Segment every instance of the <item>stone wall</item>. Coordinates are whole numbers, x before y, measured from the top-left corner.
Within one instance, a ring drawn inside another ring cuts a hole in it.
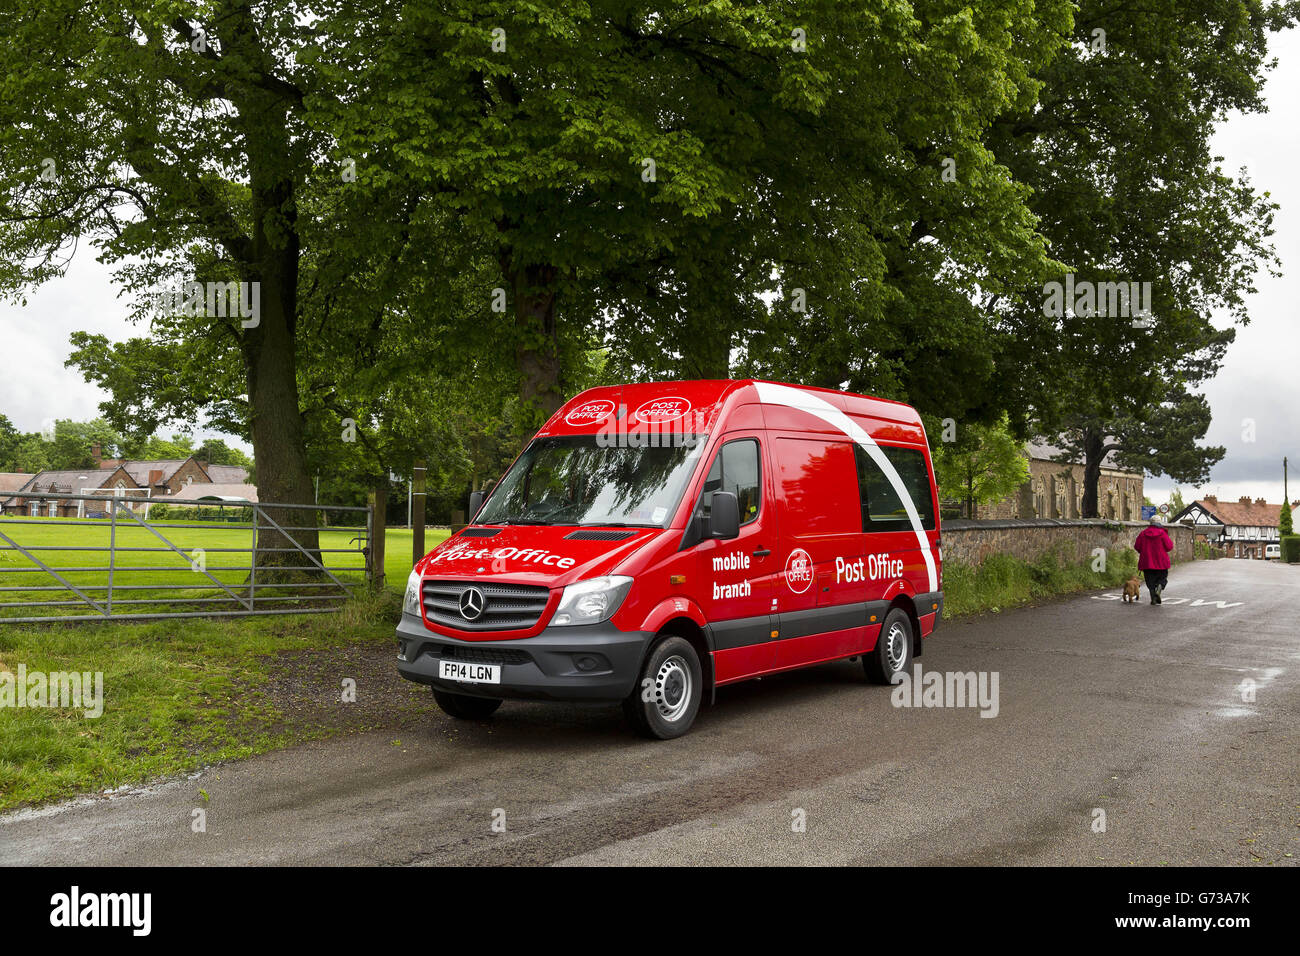
[[[1029,563],[1057,548],[1063,560],[1081,562],[1091,557],[1092,550],[1101,546],[1107,549],[1131,548],[1138,533],[1146,526],[1144,522],[1130,521],[1025,519],[974,521],[953,519],[942,523],[941,537],[944,560],[969,565],[979,565],[991,554],[1006,553]],[[1179,524],[1164,525],[1174,543],[1173,560],[1177,562],[1194,560],[1194,533],[1190,526]]]

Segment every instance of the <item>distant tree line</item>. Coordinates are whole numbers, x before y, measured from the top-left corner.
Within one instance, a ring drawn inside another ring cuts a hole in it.
[[[56,420],[49,434],[20,432],[6,415],[0,413],[0,471],[34,473],[45,470],[64,470],[87,469],[95,467],[92,449],[98,443],[103,458],[147,460],[182,460],[193,456],[200,461],[213,464],[242,466],[251,470],[253,462],[247,455],[218,438],[207,438],[198,442],[189,436],[175,435],[170,439],[157,436],[134,438],[123,435],[102,418],[87,422]]]

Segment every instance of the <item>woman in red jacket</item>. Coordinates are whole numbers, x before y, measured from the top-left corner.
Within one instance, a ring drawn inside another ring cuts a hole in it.
[[[1156,518],[1152,517],[1149,521],[1148,527],[1138,534],[1134,547],[1139,555],[1138,568],[1143,572],[1146,584],[1151,596],[1150,603],[1154,605],[1162,604],[1161,593],[1167,584],[1168,578],[1168,571],[1171,565],[1170,554],[1173,548],[1172,540]]]

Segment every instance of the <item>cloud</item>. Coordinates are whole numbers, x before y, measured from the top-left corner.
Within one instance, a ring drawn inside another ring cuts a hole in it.
[[[100,388],[86,382],[78,370],[63,367],[71,349],[69,337],[76,329],[101,333],[116,341],[138,334],[127,318],[127,301],[117,299],[109,268],[95,260],[84,245],[64,277],[50,282],[29,294],[26,307],[9,302],[0,303],[0,328],[5,329],[4,374],[0,378],[0,414],[5,414],[22,431],[41,430],[49,420],[64,418],[86,420],[99,416],[98,403],[108,397]]]
[[[1300,425],[1296,424],[1300,401],[1295,364],[1300,355],[1300,324],[1296,320],[1293,282],[1264,275],[1257,278],[1258,293],[1247,299],[1252,319],[1248,326],[1238,328],[1235,342],[1230,346],[1220,373],[1204,389],[1214,416],[1206,441],[1226,447],[1226,457],[1211,472],[1211,483],[1258,482],[1261,489],[1275,483],[1276,495],[1268,500],[1281,500],[1281,460],[1286,454],[1294,466],[1300,459]],[[1270,112],[1230,118],[1214,138],[1215,151],[1224,157],[1223,168],[1231,173],[1245,166],[1256,189],[1268,191],[1281,207],[1276,215],[1274,240],[1285,271],[1300,260],[1300,183],[1294,173],[1294,158],[1300,150],[1300,36],[1294,30],[1273,36],[1269,52],[1278,58],[1278,67],[1270,74],[1264,90]],[[1247,441],[1248,425],[1253,428],[1253,441]]]

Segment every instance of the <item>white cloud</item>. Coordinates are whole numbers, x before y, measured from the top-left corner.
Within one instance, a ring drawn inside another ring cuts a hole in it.
[[[26,308],[10,302],[0,303],[0,328],[5,329],[4,375],[0,377],[0,410],[22,431],[41,430],[48,420],[67,418],[85,420],[99,416],[98,403],[107,397],[100,388],[85,382],[78,370],[63,367],[71,350],[69,338],[73,331],[80,330],[105,334],[112,340],[126,339],[135,331],[127,319],[127,301],[117,299],[109,268],[96,261],[88,245],[83,244],[66,275],[43,286],[28,295]]]

